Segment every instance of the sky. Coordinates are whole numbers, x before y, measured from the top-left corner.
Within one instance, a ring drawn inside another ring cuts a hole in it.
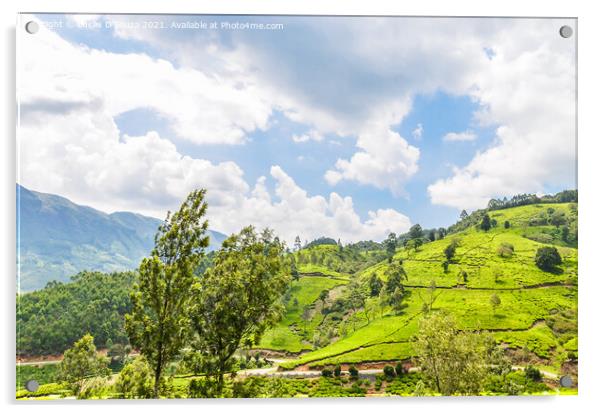
[[[563,39],[557,32],[563,24],[575,26],[574,20],[550,19],[252,16],[171,16],[21,15],[22,24],[34,20],[41,26],[37,34],[18,33],[18,182],[30,189],[62,195],[73,201],[108,212],[127,210],[162,218],[168,210],[175,210],[191,189],[207,188],[209,227],[228,234],[245,226],[270,227],[291,244],[296,234],[307,241],[325,235],[348,242],[370,239],[380,241],[390,232],[405,233],[416,222],[429,229],[453,224],[462,211],[485,207],[489,199],[524,193],[551,193],[576,187],[575,82],[575,38]]]

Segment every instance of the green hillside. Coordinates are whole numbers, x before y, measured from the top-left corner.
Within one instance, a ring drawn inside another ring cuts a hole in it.
[[[290,297],[297,298],[297,307],[287,307],[286,318],[263,338],[260,348],[293,352],[313,348],[313,350],[282,364],[283,369],[304,365],[314,366],[373,361],[407,359],[413,355],[411,340],[417,330],[420,317],[424,314],[424,305],[433,297],[432,311],[447,311],[454,315],[461,329],[491,331],[495,338],[516,354],[553,369],[568,359],[576,357],[577,345],[577,259],[576,238],[577,206],[573,203],[527,205],[488,212],[494,226],[486,231],[472,225],[438,240],[425,243],[417,249],[400,247],[391,260],[402,260],[408,279],[403,281],[406,290],[402,309],[395,311],[389,306],[382,307],[377,296],[370,296],[370,281],[374,275],[384,282],[388,261],[384,259],[367,267],[344,274],[338,273],[332,268],[342,267],[338,248],[334,246],[318,246],[303,250],[296,255],[315,256],[313,262],[299,265],[302,275]],[[563,262],[551,271],[539,269],[534,260],[538,247],[556,246]],[[357,289],[363,291],[364,301],[360,308],[350,308],[348,303]],[[455,253],[445,269],[443,263],[447,260],[444,251],[451,242],[458,244]],[[327,287],[331,291],[323,304],[318,298],[319,291]],[[298,329],[303,311],[309,319],[306,323],[308,331]],[[501,303],[495,308],[491,303],[494,293]],[[316,277],[320,273],[333,278]],[[303,276],[303,271],[314,276]]]

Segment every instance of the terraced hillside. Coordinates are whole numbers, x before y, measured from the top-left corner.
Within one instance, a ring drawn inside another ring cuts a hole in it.
[[[402,262],[407,276],[403,281],[405,292],[402,306],[396,310],[383,303],[370,287],[378,279],[384,284],[389,263],[387,258],[364,268],[356,263],[357,272],[348,269],[349,275],[339,273],[332,268],[341,264],[333,256],[341,249],[334,246],[320,246],[302,250],[298,255],[325,255],[323,259],[299,266],[301,276],[291,291],[284,320],[266,335],[260,346],[264,349],[281,350],[293,353],[313,349],[281,364],[286,369],[352,363],[409,359],[414,355],[411,341],[417,330],[419,320],[426,311],[446,311],[453,314],[462,329],[490,331],[499,343],[504,343],[516,363],[546,365],[549,370],[559,370],[566,361],[577,359],[577,251],[575,245],[577,214],[576,204],[537,204],[488,212],[494,226],[487,230],[472,226],[416,248],[400,247],[392,258],[392,262]],[[543,246],[556,246],[563,262],[555,268],[544,271],[535,264],[536,251]],[[452,243],[456,246],[453,257],[448,259],[443,251]],[[320,291],[330,291],[320,299]]]

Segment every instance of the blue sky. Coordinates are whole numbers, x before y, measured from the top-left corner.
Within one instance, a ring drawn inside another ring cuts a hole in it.
[[[34,60],[29,65],[29,80],[44,79],[51,85],[47,97],[21,92],[24,127],[23,147],[41,143],[27,119],[55,100],[59,107],[81,107],[81,113],[44,113],[59,139],[82,148],[68,154],[69,173],[56,163],[25,152],[22,183],[106,210],[128,209],[161,217],[192,186],[204,185],[214,197],[213,223],[225,232],[236,229],[236,207],[250,210],[241,220],[251,220],[258,225],[272,223],[288,237],[300,230],[305,237],[343,232],[348,239],[383,238],[390,229],[400,233],[416,222],[428,228],[452,225],[461,210],[482,207],[489,198],[524,192],[553,192],[574,186],[574,146],[572,106],[572,79],[566,69],[574,70],[574,46],[547,35],[559,23],[535,19],[460,19],[172,16],[85,16],[37,15],[41,21],[63,21],[63,28],[25,39],[24,48],[42,48],[51,60],[69,60],[73,65],[46,65]],[[201,30],[168,28],[172,22],[197,21],[283,23],[282,30]],[[166,29],[103,28],[107,20],[139,24],[150,20],[161,21]],[[89,159],[100,160],[96,171],[87,171],[86,179],[76,179],[78,165],[89,165]],[[81,134],[68,137],[62,123],[81,121]],[[58,166],[41,174],[32,163],[34,159]],[[521,33],[526,40],[518,45],[499,33]],[[74,27],[83,22],[101,24],[101,29]],[[548,68],[546,59],[556,59],[559,70]],[[547,104],[546,93],[556,97],[558,105]],[[163,193],[149,196],[149,187]],[[93,149],[88,143],[101,138]],[[311,230],[303,223],[316,222]],[[104,197],[93,195],[102,189]]]

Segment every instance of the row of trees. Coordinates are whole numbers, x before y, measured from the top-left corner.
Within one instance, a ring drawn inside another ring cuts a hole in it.
[[[205,383],[210,385],[214,394],[221,394],[223,387],[223,375],[231,370],[233,361],[232,356],[238,348],[257,343],[265,329],[275,323],[282,311],[281,298],[290,280],[290,265],[285,258],[285,245],[268,229],[258,235],[251,226],[225,240],[214,258],[213,263],[199,279],[194,273],[202,259],[209,240],[206,234],[208,222],[203,219],[207,208],[204,189],[192,192],[176,213],[168,216],[155,237],[155,246],[149,258],[145,258],[140,265],[138,281],[132,294],[132,312],[126,316],[125,323],[132,344],[139,349],[153,372],[153,397],[159,397],[165,369],[185,348],[190,348],[198,354],[208,378]]]

